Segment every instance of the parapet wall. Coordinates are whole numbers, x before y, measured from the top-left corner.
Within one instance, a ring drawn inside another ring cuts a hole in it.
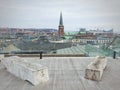
[[[43,54],[42,57],[87,57],[87,55],[83,54]],[[5,54],[5,57],[13,56],[26,57],[40,57],[40,54]]]

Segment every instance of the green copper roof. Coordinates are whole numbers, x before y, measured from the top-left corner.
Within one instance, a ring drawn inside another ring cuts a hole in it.
[[[84,46],[77,45],[79,46],[73,46],[69,48],[58,49],[57,52],[57,54],[81,54],[79,55],[84,54],[82,55],[86,54]]]
[[[65,32],[65,35],[77,35],[78,33],[78,31],[73,31],[69,32]]]
[[[60,19],[59,26],[63,26],[63,22],[62,15],[62,11],[60,14]]]

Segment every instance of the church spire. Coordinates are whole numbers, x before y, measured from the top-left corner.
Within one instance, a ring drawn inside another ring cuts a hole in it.
[[[60,12],[60,19],[59,26],[63,26],[63,23],[62,12]]]
[[[63,23],[62,12],[60,14],[60,19],[58,28],[58,32],[59,36],[63,36],[64,34],[64,27]]]

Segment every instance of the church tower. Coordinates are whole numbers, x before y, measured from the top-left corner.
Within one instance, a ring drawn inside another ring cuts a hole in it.
[[[58,29],[59,27],[58,32],[59,36],[63,36],[64,34],[64,27],[63,22],[62,13],[61,11],[60,16],[59,26]]]

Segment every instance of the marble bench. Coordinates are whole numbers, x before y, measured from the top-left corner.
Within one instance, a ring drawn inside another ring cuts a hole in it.
[[[107,63],[107,58],[102,56],[98,56],[95,58],[96,59],[92,61],[87,67],[85,71],[85,78],[98,81],[101,80],[103,73],[104,69],[105,70]]]
[[[48,69],[47,67],[42,65],[38,63],[34,63],[28,62],[28,60],[21,58],[17,56],[12,56],[10,57],[4,58],[2,61],[2,62],[9,72],[13,74],[18,77],[19,77],[24,80],[26,80],[30,82],[34,85],[37,85],[41,82],[45,82],[49,80]]]

